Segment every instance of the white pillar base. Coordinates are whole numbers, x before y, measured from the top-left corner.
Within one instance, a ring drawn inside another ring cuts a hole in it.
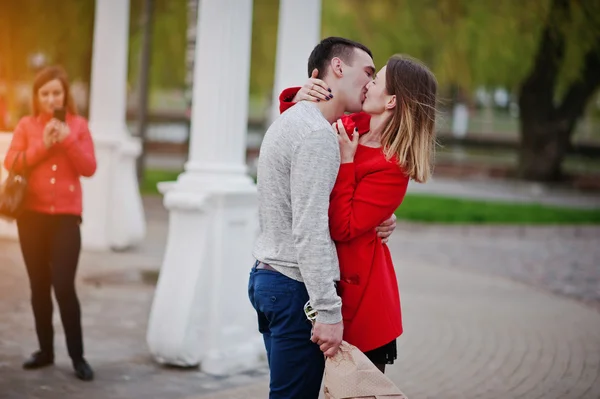
[[[92,131],[98,167],[95,175],[90,179],[82,179],[83,191],[83,205],[82,244],[84,249],[99,250],[107,250],[111,249],[120,250],[136,245],[144,239],[146,230],[146,224],[136,171],[136,159],[142,150],[139,141],[130,137],[128,133],[122,135],[96,134],[92,125]]]
[[[159,363],[187,367],[200,365],[204,372],[215,375],[226,375],[255,368],[260,364],[264,349],[262,338],[257,330],[256,317],[247,295],[248,278],[253,262],[251,253],[258,228],[256,188],[250,177],[238,172],[205,173],[195,172],[184,172],[174,185],[161,185],[168,188],[164,202],[170,213],[168,241],[150,316],[147,337],[150,352]]]

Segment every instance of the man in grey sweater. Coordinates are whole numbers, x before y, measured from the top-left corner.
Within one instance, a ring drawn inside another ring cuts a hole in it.
[[[258,192],[260,231],[253,253],[257,261],[251,273],[249,285],[249,297],[258,314],[259,331],[263,334],[271,372],[270,398],[318,398],[324,367],[324,356],[334,356],[341,342],[343,331],[340,297],[336,294],[336,283],[339,279],[339,267],[335,246],[330,236],[328,220],[329,197],[337,176],[340,162],[339,143],[331,125],[346,112],[360,112],[367,84],[372,80],[375,68],[370,50],[361,44],[342,38],[327,38],[317,45],[310,56],[308,66],[309,75],[314,68],[323,71],[319,77],[325,81],[335,94],[330,100],[318,103],[300,102],[280,116],[266,132],[261,146],[258,167]],[[303,307],[309,299],[313,308],[318,312],[314,326],[305,317]]]

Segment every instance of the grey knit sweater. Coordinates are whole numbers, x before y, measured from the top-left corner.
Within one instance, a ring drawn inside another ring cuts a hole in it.
[[[341,321],[341,300],[336,292],[335,281],[339,280],[339,267],[335,246],[330,236],[328,216],[329,198],[336,179],[340,162],[339,144],[331,126],[314,103],[300,102],[276,119],[266,133],[260,149],[257,178],[260,232],[254,248],[253,254],[256,259],[270,265],[285,276],[304,283],[309,294],[311,304],[318,312],[317,322],[332,324]]]

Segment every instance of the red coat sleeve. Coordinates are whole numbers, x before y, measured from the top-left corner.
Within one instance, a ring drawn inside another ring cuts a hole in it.
[[[409,178],[401,171],[400,167],[393,164],[389,164],[367,175],[357,183],[354,163],[341,164],[336,182],[331,195],[329,213],[331,237],[335,241],[349,241],[377,227],[393,213],[400,205],[406,192]]]
[[[284,89],[281,93],[279,97],[279,103],[280,114],[290,108],[295,104],[292,100],[301,88],[302,87],[293,87],[291,88]]]
[[[95,152],[92,138],[86,121],[82,119],[80,128],[81,130],[78,134],[72,131],[59,146],[63,148],[78,174],[84,177],[91,177],[95,173],[97,164],[96,163]]]
[[[345,126],[348,126],[349,124],[345,118],[351,120],[358,129],[359,134],[367,133],[370,129],[370,115],[364,112],[349,114],[342,117]],[[282,113],[293,106],[295,104],[292,100],[301,88],[302,87],[292,87],[283,90],[280,94],[279,99],[279,107],[280,113]]]
[[[43,145],[43,141],[29,145],[27,138],[27,133],[26,131],[29,121],[23,117],[17,125],[14,131],[10,146],[4,160],[4,167],[8,170],[12,170],[14,165],[14,171],[18,173],[22,173],[25,165],[28,169],[33,167],[46,158],[50,151]],[[25,152],[25,164],[23,162],[23,152]]]

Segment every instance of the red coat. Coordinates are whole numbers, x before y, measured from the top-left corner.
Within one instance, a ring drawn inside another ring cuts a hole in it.
[[[329,212],[331,236],[336,245],[340,266],[341,277],[338,286],[338,291],[342,299],[342,313],[344,321],[344,339],[364,352],[372,350],[390,342],[403,333],[398,285],[395,272],[389,249],[377,236],[375,228],[388,218],[400,205],[405,195],[409,179],[394,160],[387,161],[381,149],[359,145],[353,163],[341,165],[336,182],[331,195]],[[370,115],[363,113],[342,117],[347,130],[351,130],[353,123],[362,134],[368,131]],[[280,108],[282,112],[294,104],[287,101],[299,88],[285,89],[280,98]]]
[[[47,149],[43,143],[43,130],[50,117],[45,115],[33,116],[28,116],[21,119],[15,129],[9,150],[4,161],[4,165],[7,170],[13,167],[19,172],[23,170],[22,151],[25,151],[26,164],[29,171],[28,180],[28,190],[23,205],[25,209],[48,214],[61,214],[82,215],[82,193],[80,181],[80,176],[89,177],[95,173],[96,163],[94,148],[86,119],[80,116],[68,114],[66,120],[71,132],[62,143],[58,143]]]

